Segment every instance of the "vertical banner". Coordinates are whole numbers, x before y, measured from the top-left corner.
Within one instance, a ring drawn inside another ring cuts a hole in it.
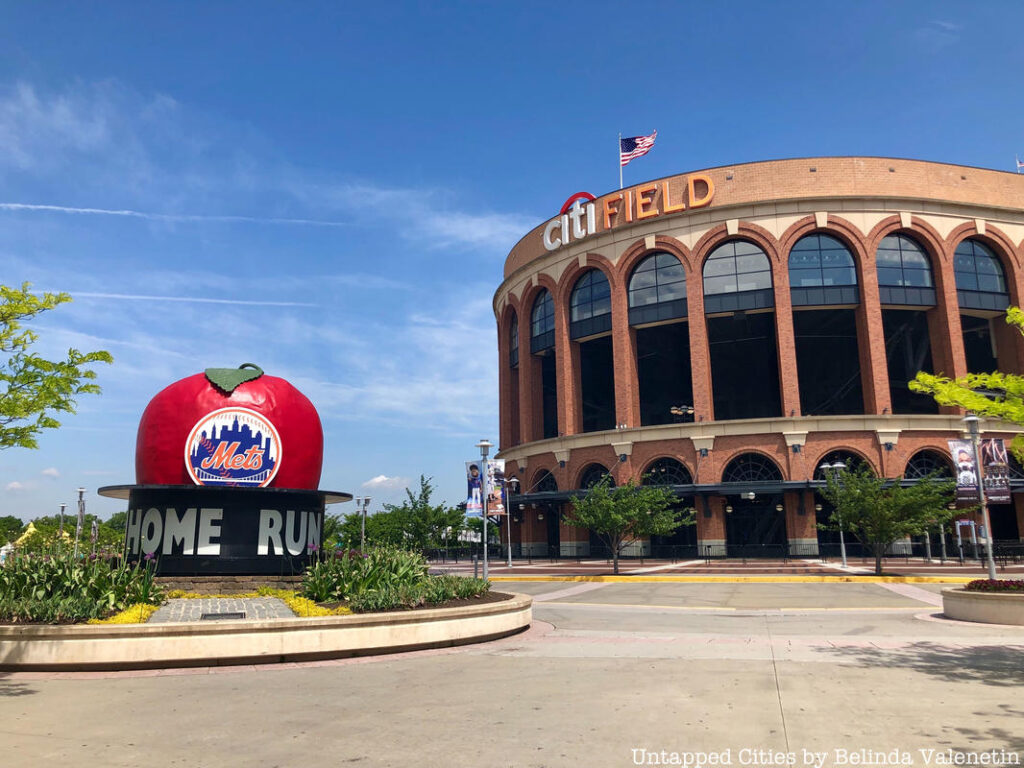
[[[488,515],[500,516],[505,514],[504,499],[505,473],[505,461],[501,459],[493,459],[488,462],[486,484]]]
[[[480,517],[482,514],[482,499],[483,477],[480,468],[480,461],[466,461],[467,490],[466,509],[466,517]]]
[[[978,503],[980,499],[977,470],[974,458],[973,447],[970,441],[962,440],[948,440],[950,451],[956,471],[956,504],[973,504]]]
[[[982,466],[982,474],[986,500],[990,504],[1011,504],[1009,466],[1007,453],[1003,438],[987,438],[980,441],[980,455]]]

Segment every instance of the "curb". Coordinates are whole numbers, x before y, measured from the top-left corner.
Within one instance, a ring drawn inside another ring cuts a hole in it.
[[[595,582],[618,583],[935,583],[964,584],[979,578],[975,576],[875,576],[846,575],[796,576],[705,576],[701,575],[687,576],[631,576],[627,575],[589,576],[547,576],[526,575],[522,576],[489,576],[490,582]]]
[[[387,613],[280,619],[121,625],[20,625],[0,627],[0,671],[64,671],[157,669],[193,666],[261,664],[385,654],[476,643],[515,634],[529,627],[532,619],[532,597],[515,593],[509,600],[473,606]]]

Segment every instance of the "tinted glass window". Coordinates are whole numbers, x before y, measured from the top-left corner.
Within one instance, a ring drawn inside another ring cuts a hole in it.
[[[661,252],[651,254],[638,264],[634,270],[629,283],[629,307],[636,307],[686,298],[686,290],[685,273],[681,264],[676,257],[668,253]]]
[[[961,290],[981,291],[999,293],[1007,293],[1005,277],[1001,263],[991,249],[976,240],[968,239],[960,243],[955,250],[954,267],[957,288]]]
[[[856,272],[853,258],[846,246],[836,238],[823,234],[813,234],[802,238],[792,248],[789,259],[789,269],[790,283],[792,288],[856,285]]]
[[[554,329],[554,315],[553,300],[549,292],[545,288],[538,296],[535,301],[533,306],[531,318],[531,336],[536,337]]]
[[[571,318],[573,322],[611,313],[610,294],[610,286],[606,276],[599,270],[594,269],[587,272],[578,280],[573,290],[570,303],[571,309]]]
[[[511,321],[509,334],[510,334],[509,342],[510,354],[510,363],[513,367],[518,364],[518,350],[519,346],[518,323],[517,317],[513,314]]]
[[[933,287],[933,282],[929,259],[922,246],[910,237],[900,234],[894,234],[884,238],[880,244],[876,255],[879,284],[884,286],[905,287]]]
[[[765,253],[754,244],[744,241],[730,241],[716,248],[705,262],[703,273],[705,294],[722,294],[767,289],[772,287],[770,263]]]

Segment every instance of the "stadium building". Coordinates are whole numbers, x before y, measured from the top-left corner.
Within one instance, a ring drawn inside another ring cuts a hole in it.
[[[596,197],[581,192],[569,199],[559,214],[528,232],[510,253],[493,303],[499,338],[501,452],[508,476],[518,478],[511,530],[513,549],[524,555],[596,553],[597,541],[563,517],[571,498],[609,473],[617,484],[630,478],[672,486],[683,504],[696,508],[696,525],[634,547],[634,553],[731,556],[835,554],[837,533],[818,529],[830,512],[819,492],[824,464],[866,462],[880,476],[916,478],[935,470],[953,472],[947,441],[963,436],[962,413],[907,389],[919,369],[958,377],[970,371],[1024,371],[1023,339],[1001,319],[1007,306],[1020,304],[1024,281],[1024,175],[920,161],[866,157],[831,157],[750,163],[703,170],[646,182]],[[990,508],[995,541],[1024,541],[1024,471],[1012,461],[1013,503]],[[1013,431],[996,422],[983,424],[984,436],[1012,439]]]

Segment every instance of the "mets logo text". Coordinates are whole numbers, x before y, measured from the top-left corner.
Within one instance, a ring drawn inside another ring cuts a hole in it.
[[[265,416],[246,408],[228,407],[208,413],[193,428],[185,445],[185,464],[191,478],[197,485],[263,487],[269,485],[276,473],[281,459],[281,442],[277,430]]]

